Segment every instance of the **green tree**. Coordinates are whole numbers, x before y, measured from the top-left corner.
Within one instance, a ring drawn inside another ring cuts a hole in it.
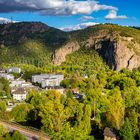
[[[5,112],[6,110],[7,106],[5,101],[0,101],[0,112]]]
[[[23,122],[26,121],[28,113],[30,110],[30,106],[27,104],[19,104],[21,105],[16,105],[12,110],[11,115],[15,121],[19,122]]]
[[[120,131],[120,135],[122,136],[123,140],[134,140],[134,135],[132,126],[128,118],[126,118],[126,119],[123,126]]]
[[[41,121],[43,125],[45,130],[48,131],[48,129],[51,131],[61,131],[62,129],[66,118],[65,117],[65,112],[63,104],[61,104],[61,94],[59,92],[53,91],[49,91],[47,96],[47,100],[45,104],[41,106],[41,109],[39,115],[40,115],[42,119]]]
[[[1,123],[0,126],[0,137],[4,136],[8,131]]]
[[[107,120],[111,125],[113,127],[118,130],[120,129],[120,128],[123,124],[124,116],[124,112],[125,108],[123,99],[121,95],[121,93],[118,88],[111,90],[111,92],[108,98],[107,105],[107,109],[106,116]]]
[[[19,131],[15,131],[12,136],[12,140],[27,140]]]
[[[5,140],[12,140],[12,138],[10,134],[8,132],[5,137]]]

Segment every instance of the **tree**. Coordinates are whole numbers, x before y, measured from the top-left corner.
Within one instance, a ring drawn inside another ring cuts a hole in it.
[[[40,110],[41,106],[44,106],[47,99],[46,95],[46,91],[44,91],[38,92],[34,90],[30,90],[28,95],[27,96],[26,102],[30,104],[31,108],[29,112],[28,113],[27,119],[27,123],[34,127],[37,127],[39,129],[42,127],[41,118],[39,115]]]
[[[48,131],[48,128],[51,132],[54,131],[58,132],[62,130],[65,120],[65,112],[63,104],[61,104],[61,94],[59,92],[53,91],[49,91],[47,97],[46,103],[43,105],[41,107],[39,115],[42,119],[41,121],[43,125],[45,130]]]
[[[26,121],[28,113],[30,110],[30,106],[27,104],[19,104],[21,105],[16,105],[12,110],[11,114],[15,121],[20,122],[22,122]]]
[[[11,136],[8,132],[5,137],[5,140],[12,140]]]
[[[0,126],[0,137],[4,136],[8,131],[1,123]]]
[[[0,78],[0,96],[3,96],[1,97],[6,96],[9,98],[11,97],[10,92],[9,81],[3,78]]]
[[[131,124],[128,118],[126,118],[126,119],[123,126],[120,131],[120,135],[122,136],[123,140],[134,140],[134,135],[136,134],[133,133],[133,129]]]
[[[0,101],[0,112],[2,112],[6,111],[7,106],[5,101]]]
[[[19,131],[15,131],[12,136],[12,140],[27,140]]]
[[[106,116],[107,120],[110,124],[113,127],[118,130],[120,129],[121,125],[123,125],[124,116],[124,112],[125,108],[123,99],[121,95],[121,93],[118,88],[114,88],[116,89],[111,90],[110,94],[108,98],[107,105],[107,109]]]

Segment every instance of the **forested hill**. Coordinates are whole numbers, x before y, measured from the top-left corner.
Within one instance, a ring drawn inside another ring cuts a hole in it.
[[[65,61],[69,63],[67,58],[74,53],[78,51],[79,57],[83,54],[79,53],[81,49],[90,50],[94,50],[93,55],[97,52],[99,56],[112,70],[121,70],[122,68],[126,68],[130,69],[136,68],[140,66],[140,30],[128,27],[126,27],[110,24],[101,24],[90,27],[86,29],[81,30],[72,32],[65,32],[48,26],[42,23],[38,22],[22,22],[18,23],[14,23],[4,24],[0,25],[0,63],[17,63],[30,64],[41,67],[49,64],[62,65]],[[94,64],[96,61],[98,66],[98,60],[94,59]],[[14,59],[13,56],[17,56]]]
[[[49,26],[43,23],[39,22],[20,22],[18,23],[0,24],[0,44],[3,45],[13,45],[20,44],[30,39],[39,40],[43,43],[49,44],[49,46],[53,46],[54,43],[57,44],[65,42],[65,41],[67,38],[67,37],[66,33],[62,31]]]
[[[52,53],[53,53],[55,49],[60,47],[67,42],[69,38],[68,34],[60,30],[47,26],[47,25],[40,22],[19,22],[21,23],[17,23],[1,24],[0,27],[0,63],[16,63],[31,64],[36,65],[43,66],[51,62]]]

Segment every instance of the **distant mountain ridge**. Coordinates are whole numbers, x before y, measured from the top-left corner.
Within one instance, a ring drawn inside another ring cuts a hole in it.
[[[101,24],[97,25],[81,30],[69,32],[65,32],[46,25],[40,22],[22,22],[20,23],[4,24],[0,25],[0,63],[26,63],[35,65],[42,66],[50,64],[61,65],[62,63],[67,61],[67,56],[72,54],[77,51],[81,49],[94,49],[98,54],[98,55],[102,57],[104,61],[111,69],[120,71],[123,68],[127,68],[131,70],[140,66],[140,30],[129,27],[125,27],[111,24]],[[78,54],[80,58],[80,53],[78,53]],[[15,56],[15,58],[12,57]]]

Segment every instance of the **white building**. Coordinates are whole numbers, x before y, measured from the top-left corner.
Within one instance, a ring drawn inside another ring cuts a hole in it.
[[[41,83],[42,80],[46,78],[49,78],[51,76],[48,74],[41,74],[39,75],[33,75],[32,78],[32,82],[35,83]]]
[[[61,81],[65,78],[64,77],[63,75],[53,75],[48,78],[42,80],[41,83],[42,88],[51,87],[60,87],[60,85]]]
[[[11,73],[12,72],[17,73],[21,73],[21,68],[16,67],[12,67],[7,69],[7,73]]]
[[[60,86],[60,82],[64,79],[64,75],[58,74],[41,74],[39,75],[33,75],[32,78],[32,82],[35,83],[39,83],[43,86],[41,87],[44,88],[48,86]]]
[[[11,94],[13,95],[13,99],[14,99],[18,101],[26,100],[27,92],[24,88],[20,88],[16,89],[14,92],[13,90]]]
[[[11,74],[4,73],[0,73],[0,78],[2,78],[6,79],[10,81],[14,80],[14,76]]]
[[[24,82],[26,83],[22,83],[21,86],[23,88],[33,88],[33,87],[32,83],[28,82]]]
[[[22,84],[26,83],[25,80],[21,79],[19,79],[11,81],[10,86],[11,88],[16,87],[22,87]]]
[[[60,86],[60,82],[62,82],[58,79],[54,78],[49,78],[47,79],[43,79],[41,83],[42,88],[49,87],[53,87]]]

